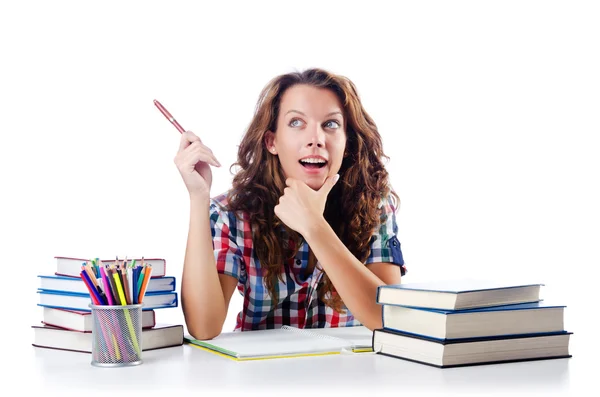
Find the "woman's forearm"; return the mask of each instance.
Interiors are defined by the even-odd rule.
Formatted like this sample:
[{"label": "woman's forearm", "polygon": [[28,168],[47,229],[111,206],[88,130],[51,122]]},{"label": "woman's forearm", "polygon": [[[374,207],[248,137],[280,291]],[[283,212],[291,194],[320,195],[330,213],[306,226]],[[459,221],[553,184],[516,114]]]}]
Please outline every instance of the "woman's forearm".
[{"label": "woman's forearm", "polygon": [[331,281],[343,301],[355,318],[368,328],[372,330],[381,327],[381,306],[376,303],[376,297],[377,287],[386,284],[374,274],[352,254],[340,240],[327,222],[323,220],[322,222],[317,222],[305,236],[308,244]]},{"label": "woman's forearm", "polygon": [[188,237],[183,269],[181,293],[182,307],[188,331],[193,336],[198,339],[211,339],[220,333],[227,314],[227,309],[223,292],[218,275],[213,250],[209,213],[210,198],[192,198],[190,200],[190,217]]}]

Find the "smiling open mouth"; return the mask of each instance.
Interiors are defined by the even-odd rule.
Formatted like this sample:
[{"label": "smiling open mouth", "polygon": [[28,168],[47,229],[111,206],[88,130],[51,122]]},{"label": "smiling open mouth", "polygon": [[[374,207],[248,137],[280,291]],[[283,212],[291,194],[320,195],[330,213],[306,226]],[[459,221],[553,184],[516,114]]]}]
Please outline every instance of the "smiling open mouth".
[{"label": "smiling open mouth", "polygon": [[299,160],[299,163],[304,167],[308,169],[315,169],[322,168],[327,165],[327,161],[319,159],[302,159],[304,160]]}]

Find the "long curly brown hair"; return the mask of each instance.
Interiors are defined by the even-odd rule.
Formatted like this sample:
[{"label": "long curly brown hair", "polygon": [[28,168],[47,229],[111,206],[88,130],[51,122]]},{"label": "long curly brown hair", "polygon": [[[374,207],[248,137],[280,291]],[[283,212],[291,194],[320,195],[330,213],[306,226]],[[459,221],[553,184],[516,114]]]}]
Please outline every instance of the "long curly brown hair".
[{"label": "long curly brown hair", "polygon": [[[252,238],[255,251],[260,262],[266,286],[273,301],[277,304],[277,279],[282,280],[285,266],[290,266],[302,243],[302,236],[288,227],[273,213],[286,186],[284,174],[277,157],[269,154],[265,144],[265,133],[270,130],[276,133],[277,123],[282,95],[287,89],[295,85],[302,84],[331,90],[338,97],[343,109],[347,137],[346,154],[339,171],[340,178],[329,194],[324,213],[325,219],[354,256],[364,263],[369,255],[372,236],[381,221],[380,201],[391,195],[395,204],[400,200],[388,183],[388,174],[381,159],[390,159],[383,152],[381,138],[375,123],[362,106],[356,87],[348,78],[317,68],[278,76],[270,81],[262,91],[256,106],[254,116],[239,146],[237,161],[232,167],[239,167],[229,192],[226,210],[234,211],[252,224]],[[343,303],[327,275],[323,274],[318,290],[319,299],[339,312],[343,310]],[[309,256],[309,268],[313,268],[317,261],[311,250]]]}]

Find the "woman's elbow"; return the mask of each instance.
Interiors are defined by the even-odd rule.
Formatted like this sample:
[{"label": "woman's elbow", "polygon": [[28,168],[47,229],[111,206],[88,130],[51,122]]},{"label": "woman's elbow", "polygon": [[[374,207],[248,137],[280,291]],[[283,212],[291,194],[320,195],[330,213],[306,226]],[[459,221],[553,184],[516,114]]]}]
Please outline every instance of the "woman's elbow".
[{"label": "woman's elbow", "polygon": [[208,327],[188,327],[188,331],[193,338],[197,340],[208,340],[212,339],[216,337],[221,334],[221,329],[212,328]]}]

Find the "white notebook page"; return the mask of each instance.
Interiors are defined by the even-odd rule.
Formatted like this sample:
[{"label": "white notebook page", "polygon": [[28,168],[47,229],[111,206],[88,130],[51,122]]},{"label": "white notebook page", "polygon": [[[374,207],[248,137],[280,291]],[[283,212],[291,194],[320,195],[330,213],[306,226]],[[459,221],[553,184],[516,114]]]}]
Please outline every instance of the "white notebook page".
[{"label": "white notebook page", "polygon": [[353,348],[367,348],[372,347],[372,340],[373,332],[364,326],[354,326],[352,327],[342,327],[326,328],[306,329],[306,331],[320,335],[324,335],[343,339],[349,342],[350,346]]},{"label": "white notebook page", "polygon": [[331,353],[340,352],[345,349],[351,349],[355,347],[370,347],[372,332],[365,327],[355,327],[323,328],[301,330],[288,327],[277,329],[223,333],[210,341],[197,341],[196,344],[220,351],[238,358],[245,358],[307,354]]}]

